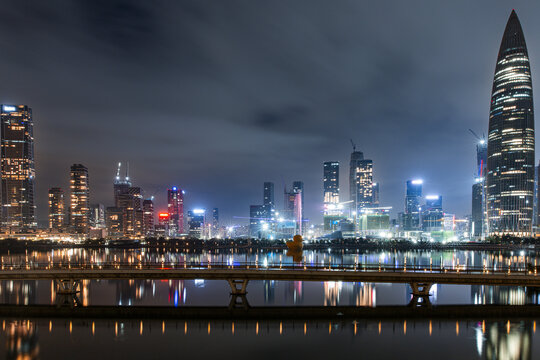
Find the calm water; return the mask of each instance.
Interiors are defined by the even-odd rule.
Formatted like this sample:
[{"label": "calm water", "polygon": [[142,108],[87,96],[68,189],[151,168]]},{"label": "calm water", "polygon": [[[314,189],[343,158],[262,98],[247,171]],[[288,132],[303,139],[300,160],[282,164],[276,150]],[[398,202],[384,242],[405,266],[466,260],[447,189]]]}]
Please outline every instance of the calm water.
[{"label": "calm water", "polygon": [[[535,318],[520,322],[471,320],[451,321],[380,321],[350,320],[336,323],[316,321],[294,321],[283,319],[272,321],[159,321],[69,320],[59,319],[27,320],[0,319],[2,326],[0,345],[0,357],[57,359],[60,350],[66,357],[74,353],[82,359],[100,356],[123,358],[148,358],[191,355],[204,358],[222,358],[225,351],[234,352],[237,358],[272,358],[285,354],[329,358],[357,354],[364,358],[390,359],[401,353],[403,358],[482,359],[531,359],[540,357]],[[83,281],[79,297],[83,306],[102,305],[134,306],[139,305],[169,306],[228,306],[230,289],[226,281],[206,281],[201,279],[185,281],[117,280]],[[250,281],[247,298],[251,306],[314,305],[318,306],[347,305],[358,306],[407,305],[412,297],[407,284],[382,284],[366,283]],[[238,253],[233,251],[201,253],[102,249],[98,250],[68,250],[2,255],[0,261],[3,266],[56,263],[71,264],[82,263],[96,265],[113,262],[123,262],[151,264],[216,263],[237,264],[247,262],[261,266],[272,264],[292,264],[292,259],[281,252],[264,252]],[[458,266],[522,269],[540,259],[535,252],[468,252],[464,251],[426,252],[391,252],[305,251],[301,261],[311,264],[381,264],[385,266],[409,264],[451,268]],[[435,304],[538,304],[539,298],[538,290],[518,287],[503,287],[434,285],[429,299]],[[0,304],[57,304],[52,281],[1,281],[0,286]]]},{"label": "calm water", "polygon": [[536,332],[536,321],[511,322],[505,321],[405,321],[393,322],[363,321],[333,322],[251,321],[134,321],[72,320],[2,320],[2,330],[0,334],[0,352],[6,359],[54,359],[71,357],[79,359],[94,359],[98,357],[121,359],[191,358],[208,359],[234,358],[241,359],[273,359],[280,358],[337,359],[350,358],[375,359],[437,359],[536,359],[540,357],[540,339]]}]

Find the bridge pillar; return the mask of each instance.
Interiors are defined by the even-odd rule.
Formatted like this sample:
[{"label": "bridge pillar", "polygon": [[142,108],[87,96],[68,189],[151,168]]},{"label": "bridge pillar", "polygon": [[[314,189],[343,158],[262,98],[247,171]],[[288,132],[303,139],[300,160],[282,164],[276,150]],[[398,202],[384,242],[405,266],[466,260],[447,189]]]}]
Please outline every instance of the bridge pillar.
[{"label": "bridge pillar", "polygon": [[247,287],[248,281],[247,279],[239,280],[227,279],[228,282],[231,288],[231,295],[246,295],[247,293],[246,289]]},{"label": "bridge pillar", "polygon": [[227,279],[231,289],[231,299],[229,305],[229,309],[242,308],[246,309],[249,308],[249,304],[247,300],[246,293],[247,295],[246,287],[247,289],[248,279],[239,280]]},{"label": "bridge pillar", "polygon": [[72,307],[82,305],[77,295],[81,291],[79,290],[80,284],[80,280],[68,279],[55,279],[56,287],[56,302],[58,307],[64,306],[68,306]]},{"label": "bridge pillar", "polygon": [[409,306],[431,306],[431,303],[429,299],[429,293],[431,288],[433,284],[431,283],[410,283],[412,291],[412,298],[410,302],[409,301]]}]

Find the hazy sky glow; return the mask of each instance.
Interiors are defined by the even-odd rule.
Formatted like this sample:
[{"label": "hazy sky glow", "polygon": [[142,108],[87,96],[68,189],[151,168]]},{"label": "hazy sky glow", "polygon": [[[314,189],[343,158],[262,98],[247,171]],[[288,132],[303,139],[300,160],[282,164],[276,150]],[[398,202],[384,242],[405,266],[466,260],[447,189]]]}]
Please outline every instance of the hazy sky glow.
[{"label": "hazy sky glow", "polygon": [[348,199],[348,165],[351,136],[365,156],[374,160],[375,180],[381,184],[381,205],[394,206],[393,216],[403,209],[405,180],[415,177],[424,178],[426,194],[442,194],[445,210],[460,215],[470,214],[471,190],[475,168],[475,142],[468,129],[487,133],[490,92],[497,53],[508,16],[514,6],[522,24],[531,60],[533,88],[539,85],[540,41],[539,2],[471,1],[335,1],[312,0],[298,1],[197,1],[71,0],[27,1],[4,1],[0,12],[1,72],[0,102],[30,105],[34,111],[38,217],[43,221],[47,215],[46,192],[50,186],[68,187],[69,165],[83,162],[90,170],[91,201],[112,205],[112,184],[117,161],[129,161],[133,183],[157,198],[157,211],[164,208],[167,187],[177,185],[187,191],[187,207],[219,207],[224,218],[249,215],[249,205],[262,203],[262,182],[275,181],[277,202],[281,207],[283,182],[290,186],[293,180],[305,181],[307,216],[317,222],[321,221],[322,161],[339,160],[341,164],[341,185],[344,200]]}]

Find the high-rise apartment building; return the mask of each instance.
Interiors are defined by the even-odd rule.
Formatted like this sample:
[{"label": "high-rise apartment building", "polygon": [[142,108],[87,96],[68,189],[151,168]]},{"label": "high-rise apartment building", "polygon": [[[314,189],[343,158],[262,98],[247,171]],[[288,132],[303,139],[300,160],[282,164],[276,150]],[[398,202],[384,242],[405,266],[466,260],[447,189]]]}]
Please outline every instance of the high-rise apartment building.
[{"label": "high-rise apartment building", "polygon": [[48,193],[49,213],[48,217],[49,219],[49,231],[56,232],[60,233],[64,231],[65,219],[65,198],[64,191],[58,187],[53,187],[55,188],[50,188]]},{"label": "high-rise apartment building", "polygon": [[183,191],[174,185],[171,189],[168,189],[168,203],[169,225],[169,231],[172,236],[176,236],[184,233],[184,204]]},{"label": "high-rise apartment building", "polygon": [[70,224],[71,228],[74,233],[84,235],[88,233],[89,227],[89,185],[88,170],[83,164],[75,164],[71,166],[70,175],[70,182],[71,198],[70,206],[71,210],[70,215]]},{"label": "high-rise apartment building", "polygon": [[35,172],[34,161],[34,143],[32,109],[25,105],[10,105],[2,104],[0,116],[1,130],[1,148],[0,153],[2,186],[1,193],[2,210],[1,208],[2,231],[10,233],[23,233],[33,231],[38,227],[35,218],[34,189]]},{"label": "high-rise apartment building", "polygon": [[522,28],[516,13],[512,11],[506,26],[497,58],[491,99],[488,140],[487,181],[487,204],[488,230],[490,235],[531,236],[534,188],[534,155],[535,150],[534,127],[534,118],[531,73],[528,53]]}]

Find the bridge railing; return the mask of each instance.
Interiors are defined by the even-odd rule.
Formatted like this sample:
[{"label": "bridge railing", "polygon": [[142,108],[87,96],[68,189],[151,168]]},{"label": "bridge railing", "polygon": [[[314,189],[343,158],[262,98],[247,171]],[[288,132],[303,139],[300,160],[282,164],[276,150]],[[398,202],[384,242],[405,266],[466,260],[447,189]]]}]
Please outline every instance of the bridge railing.
[{"label": "bridge railing", "polygon": [[405,272],[471,274],[508,274],[537,275],[537,268],[530,266],[501,266],[483,267],[462,265],[449,266],[421,265],[417,264],[413,265],[372,264],[358,263],[347,264],[283,263],[271,263],[251,261],[247,262],[205,262],[197,261],[175,262],[158,262],[154,263],[121,261],[107,262],[59,262],[32,262],[16,264],[0,264],[0,271],[43,270],[131,270],[179,270],[183,269],[198,270],[221,269],[286,271],[291,270],[302,271],[340,271],[363,272]]}]

